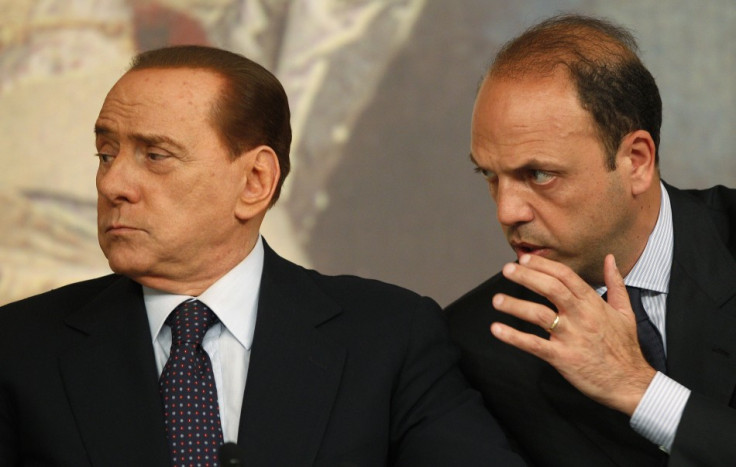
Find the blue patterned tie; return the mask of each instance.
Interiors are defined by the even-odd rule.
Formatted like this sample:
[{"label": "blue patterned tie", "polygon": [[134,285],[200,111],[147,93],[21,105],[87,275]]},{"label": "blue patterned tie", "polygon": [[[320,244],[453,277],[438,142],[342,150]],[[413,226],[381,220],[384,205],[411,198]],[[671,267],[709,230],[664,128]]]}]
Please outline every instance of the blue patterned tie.
[{"label": "blue patterned tie", "polygon": [[654,369],[666,374],[666,358],[661,336],[658,330],[650,320],[643,306],[641,299],[641,289],[630,286],[626,286],[630,300],[637,322],[637,333],[640,347],[645,358]]},{"label": "blue patterned tie", "polygon": [[169,358],[162,372],[159,384],[164,405],[166,429],[171,459],[173,467],[188,466],[197,466],[208,467],[217,465],[217,454],[223,440],[216,387],[211,362],[208,355],[202,346],[202,341],[207,330],[218,321],[217,317],[208,307],[198,300],[189,300],[179,305],[169,316],[165,322],[172,328],[172,344]]}]

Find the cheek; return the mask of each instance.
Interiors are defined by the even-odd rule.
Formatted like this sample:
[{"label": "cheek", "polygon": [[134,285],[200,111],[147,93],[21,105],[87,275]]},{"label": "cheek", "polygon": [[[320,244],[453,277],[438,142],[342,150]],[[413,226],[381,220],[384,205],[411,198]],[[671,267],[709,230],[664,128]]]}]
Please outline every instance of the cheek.
[{"label": "cheek", "polygon": [[596,235],[603,219],[600,206],[590,200],[590,196],[558,196],[551,200],[539,200],[534,206],[534,215],[536,227],[545,232],[551,237],[546,240],[556,243],[557,247],[566,250],[574,250],[587,245]]},{"label": "cheek", "polygon": [[621,230],[620,225],[623,211],[625,206],[619,191],[602,186],[597,192],[591,193],[584,199],[579,200],[578,204],[570,212],[571,236],[582,244],[589,247],[595,244],[606,243],[610,237]]},{"label": "cheek", "polygon": [[186,191],[180,194],[180,198],[172,200],[172,210],[182,214],[182,218],[188,218],[191,229],[210,230],[216,230],[217,226],[222,224],[231,217],[234,210],[233,196],[231,187],[228,181],[216,176],[212,178],[212,183],[204,183],[200,182],[196,189]]}]

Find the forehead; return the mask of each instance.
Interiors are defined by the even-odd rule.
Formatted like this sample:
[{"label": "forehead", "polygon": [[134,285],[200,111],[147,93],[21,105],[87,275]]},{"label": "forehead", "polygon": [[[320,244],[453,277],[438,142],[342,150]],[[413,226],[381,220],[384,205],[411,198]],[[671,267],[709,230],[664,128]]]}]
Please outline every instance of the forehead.
[{"label": "forehead", "polygon": [[520,79],[502,78],[487,78],[480,88],[473,111],[471,143],[472,153],[477,162],[489,157],[502,156],[527,157],[541,157],[564,153],[572,146],[598,141],[591,115],[581,106],[575,89],[566,74],[561,71],[549,76],[528,76]]},{"label": "forehead", "polygon": [[111,125],[124,123],[145,126],[164,124],[208,121],[213,104],[223,83],[223,79],[217,74],[208,70],[184,68],[157,68],[131,71],[122,76],[109,92],[103,104],[97,124]]},{"label": "forehead", "polygon": [[590,114],[581,106],[576,89],[573,84],[564,72],[558,71],[548,76],[525,76],[521,78],[487,78],[482,84],[475,103],[473,121],[481,127],[483,123],[494,124],[506,124],[509,128],[518,127],[523,128],[537,125],[563,127],[565,123],[588,124],[592,123]]}]

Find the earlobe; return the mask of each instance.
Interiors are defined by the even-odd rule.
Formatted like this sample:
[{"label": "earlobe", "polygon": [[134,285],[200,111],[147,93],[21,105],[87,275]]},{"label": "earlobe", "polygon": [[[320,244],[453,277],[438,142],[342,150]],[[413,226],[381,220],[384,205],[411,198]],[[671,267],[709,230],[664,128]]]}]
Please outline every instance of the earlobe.
[{"label": "earlobe", "polygon": [[266,212],[270,206],[280,175],[280,169],[277,155],[271,147],[263,145],[255,148],[240,156],[245,158],[244,171],[244,183],[236,208],[236,216],[243,221],[250,219]]},{"label": "earlobe", "polygon": [[632,192],[636,195],[646,192],[657,179],[656,152],[656,147],[650,133],[644,130],[637,130],[627,135],[624,140],[623,148],[626,152],[626,156],[630,162],[630,172]]}]

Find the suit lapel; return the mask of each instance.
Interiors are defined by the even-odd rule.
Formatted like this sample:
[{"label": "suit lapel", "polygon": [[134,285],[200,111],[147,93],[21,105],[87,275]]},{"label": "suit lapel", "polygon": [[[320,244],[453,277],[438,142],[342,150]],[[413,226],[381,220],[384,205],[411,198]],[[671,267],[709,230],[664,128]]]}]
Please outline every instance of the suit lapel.
[{"label": "suit lapel", "polygon": [[147,317],[139,286],[127,278],[120,278],[79,312],[69,317],[67,323],[74,331],[79,342],[60,358],[60,371],[73,413],[93,465],[168,465],[168,455],[153,351]]},{"label": "suit lapel", "polygon": [[736,387],[736,291],[733,286],[736,275],[736,263],[727,248],[720,239],[717,229],[702,207],[677,190],[668,187],[673,209],[674,247],[673,263],[667,307],[666,329],[668,357],[668,372],[670,376],[690,389],[709,396],[726,404],[730,401]]},{"label": "suit lapel", "polygon": [[278,257],[268,246],[264,244],[266,253],[259,297],[258,313],[241,417],[238,442],[245,452],[248,465],[311,465],[316,457],[339,386],[346,354],[345,348],[331,341],[320,332],[319,326],[340,313],[340,307],[317,288],[308,272]]}]

